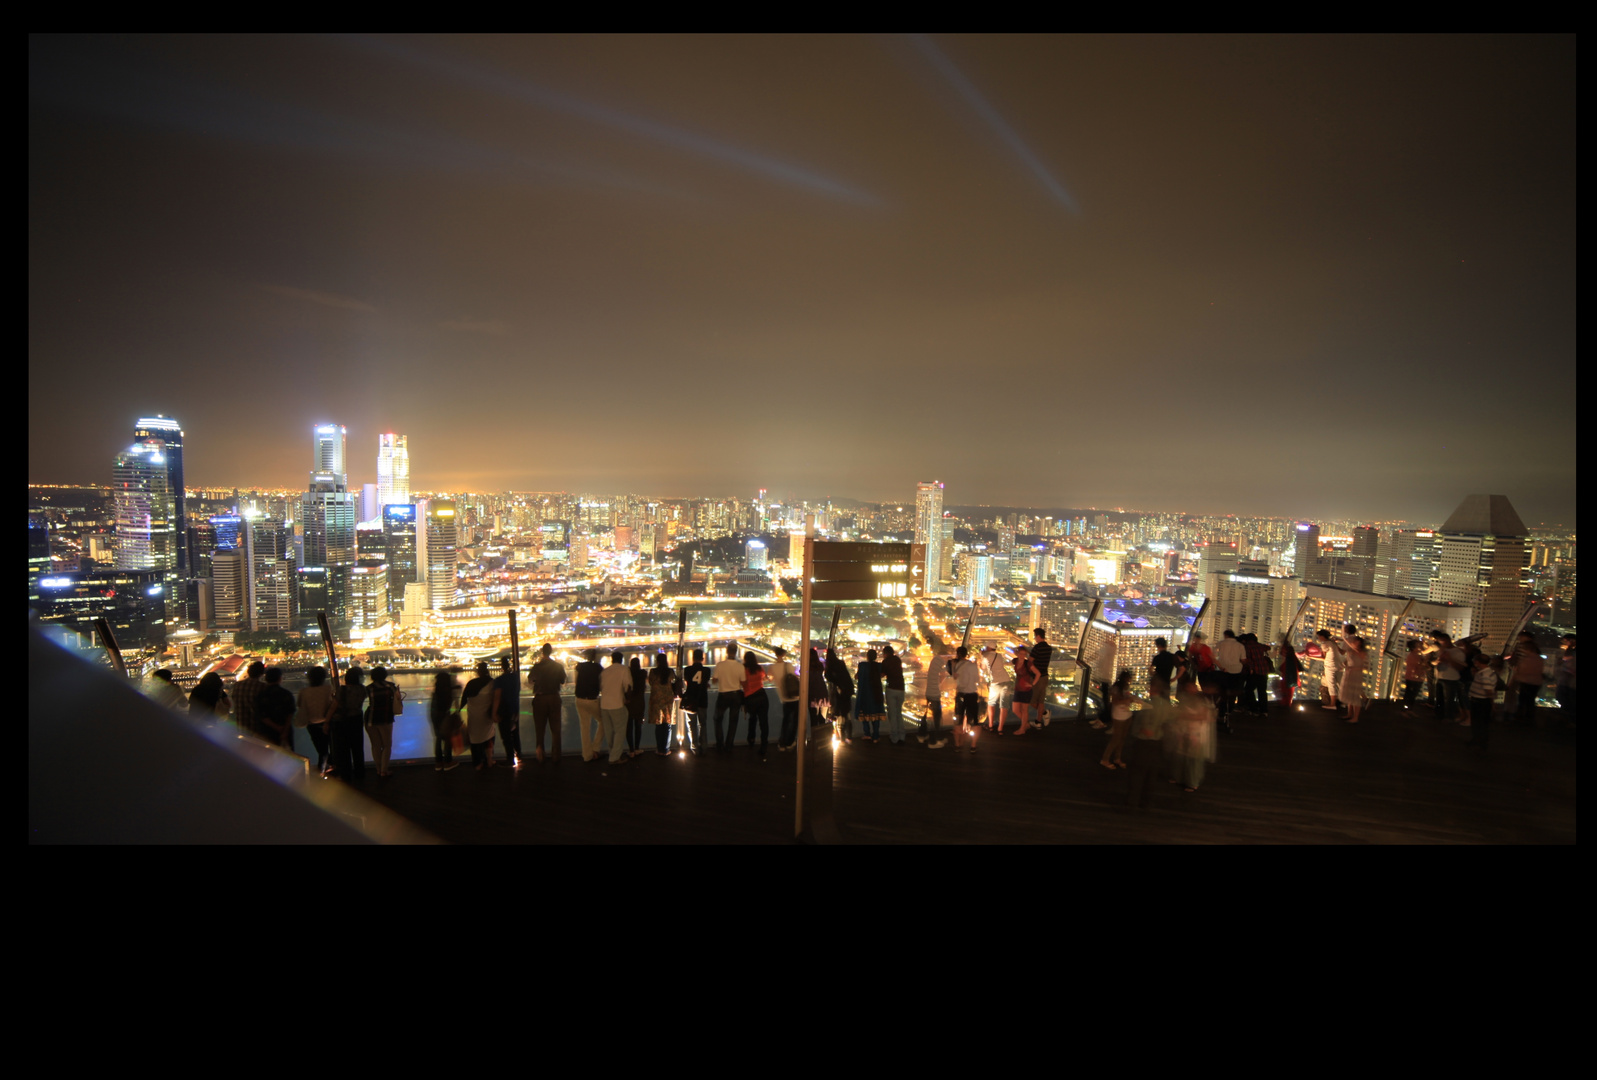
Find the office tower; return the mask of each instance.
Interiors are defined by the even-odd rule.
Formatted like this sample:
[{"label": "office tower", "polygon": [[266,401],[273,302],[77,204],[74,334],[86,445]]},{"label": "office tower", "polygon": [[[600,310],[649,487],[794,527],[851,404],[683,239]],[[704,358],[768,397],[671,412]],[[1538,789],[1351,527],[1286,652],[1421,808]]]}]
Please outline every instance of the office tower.
[{"label": "office tower", "polygon": [[1233,572],[1205,576],[1205,593],[1209,603],[1203,630],[1212,640],[1218,640],[1224,630],[1230,629],[1239,635],[1252,631],[1265,645],[1274,646],[1293,618],[1299,598],[1300,586],[1297,578]]},{"label": "office tower", "polygon": [[1434,569],[1435,535],[1432,530],[1397,530],[1381,542],[1376,565],[1374,592],[1385,595],[1428,599],[1431,579]]},{"label": "office tower", "polygon": [[390,621],[389,566],[379,558],[360,559],[351,569],[350,608],[353,629],[368,631],[377,629]]},{"label": "office tower", "polygon": [[407,503],[389,503],[383,509],[384,556],[389,567],[389,593],[390,603],[395,612],[404,601],[405,587],[417,581],[417,528],[416,507]]},{"label": "office tower", "polygon": [[1553,562],[1554,575],[1552,588],[1553,600],[1552,622],[1557,626],[1571,628],[1577,626],[1576,589],[1576,558],[1571,554],[1560,558]]},{"label": "office tower", "polygon": [[1238,572],[1238,551],[1234,543],[1212,541],[1201,550],[1199,561],[1199,574],[1200,586],[1207,590],[1210,577],[1217,574],[1229,574]]},{"label": "office tower", "polygon": [[250,576],[245,604],[251,630],[287,630],[291,628],[295,609],[296,580],[291,527],[283,520],[272,518],[246,519],[243,531],[246,559]]},{"label": "office tower", "polygon": [[751,539],[745,544],[745,564],[747,569],[763,571],[768,568],[768,554],[766,546],[761,540]]},{"label": "office tower", "polygon": [[165,571],[105,569],[93,571],[45,575],[39,581],[38,618],[46,626],[57,625],[76,633],[75,643],[93,648],[95,619],[106,618],[121,649],[163,648],[166,640]]},{"label": "office tower", "polygon": [[301,499],[301,519],[304,529],[304,565],[351,565],[355,557],[356,510],[353,496],[334,480],[331,474],[317,474]]},{"label": "office tower", "polygon": [[324,424],[313,427],[313,474],[330,474],[339,489],[346,490],[348,484],[346,450],[347,431],[343,425]]},{"label": "office tower", "polygon": [[[1423,639],[1433,630],[1441,630],[1457,638],[1471,633],[1472,613],[1470,607],[1420,601],[1411,602],[1409,598],[1381,596],[1362,591],[1315,583],[1301,586],[1303,613],[1296,626],[1292,641],[1300,653],[1317,630],[1323,628],[1337,636],[1345,625],[1352,623],[1368,645],[1368,663],[1365,675],[1365,693],[1372,698],[1385,698],[1391,691],[1393,673],[1403,665],[1403,640],[1409,637]],[[1323,675],[1323,662],[1304,657],[1303,685],[1316,686]],[[1396,656],[1382,655],[1387,641],[1393,641]],[[1398,623],[1406,608],[1408,614]]]},{"label": "office tower", "polygon": [[958,557],[956,594],[956,599],[964,603],[986,602],[990,599],[992,578],[992,557],[983,553],[962,552]]},{"label": "office tower", "polygon": [[1059,664],[1061,652],[1073,657],[1079,640],[1082,624],[1090,613],[1094,601],[1078,598],[1071,598],[1033,593],[1030,598],[1029,626],[1021,629],[1043,628],[1056,651],[1054,670],[1056,680],[1066,665]]},{"label": "office tower", "polygon": [[635,545],[635,535],[633,527],[625,525],[617,525],[614,530],[612,547],[616,552],[633,550]]},{"label": "office tower", "polygon": [[211,560],[211,579],[209,620],[212,628],[225,631],[248,630],[251,612],[249,562],[245,551],[240,548],[215,551]]},{"label": "office tower", "polygon": [[39,598],[38,582],[41,577],[48,576],[51,570],[50,547],[48,524],[42,517],[30,513],[28,519],[28,571],[29,603],[31,607]]},{"label": "office tower", "polygon": [[408,436],[386,433],[379,436],[379,446],[377,472],[378,480],[378,499],[380,507],[397,504],[406,504],[410,502],[410,488],[408,448]]},{"label": "office tower", "polygon": [[1527,530],[1505,495],[1468,495],[1439,530],[1438,564],[1429,599],[1471,606],[1474,611],[1474,632],[1486,635],[1481,643],[1483,651],[1503,650],[1528,600],[1528,591],[1521,581],[1528,557]]},{"label": "office tower", "polygon": [[416,627],[420,625],[424,611],[428,609],[428,587],[426,582],[413,582],[404,585],[402,607],[400,617],[401,625],[405,627]]},{"label": "office tower", "polygon": [[943,505],[944,484],[939,481],[917,484],[915,508],[915,532],[914,543],[926,545],[928,571],[937,574],[937,581],[947,580],[951,569],[951,551],[945,552],[943,529]]},{"label": "office tower", "polygon": [[802,576],[804,553],[804,546],[806,534],[803,529],[789,531],[789,545],[788,564],[790,575],[797,577]]},{"label": "office tower", "polygon": [[452,606],[456,592],[457,508],[452,500],[429,500],[426,512],[426,581],[428,586],[429,606],[435,610]]},{"label": "office tower", "polygon": [[[180,424],[168,417],[158,415],[154,417],[140,418],[135,425],[134,438],[140,442],[158,438],[162,442],[168,477],[168,487],[173,503],[175,536],[180,540],[186,536],[188,521],[186,511],[186,494],[184,484],[184,434]],[[180,543],[177,552],[176,572],[180,579],[190,577],[186,546]]]},{"label": "office tower", "polygon": [[117,544],[116,569],[175,571],[177,551],[173,502],[163,446],[160,440],[153,439],[136,443],[116,455],[113,470],[113,490]]},{"label": "office tower", "polygon": [[1320,558],[1320,528],[1317,524],[1299,523],[1295,527],[1294,573],[1301,582],[1306,583],[1326,581],[1329,570]]},{"label": "office tower", "polygon": [[360,511],[359,516],[359,522],[380,522],[381,504],[379,500],[379,488],[377,484],[368,483],[363,484],[359,496]]}]

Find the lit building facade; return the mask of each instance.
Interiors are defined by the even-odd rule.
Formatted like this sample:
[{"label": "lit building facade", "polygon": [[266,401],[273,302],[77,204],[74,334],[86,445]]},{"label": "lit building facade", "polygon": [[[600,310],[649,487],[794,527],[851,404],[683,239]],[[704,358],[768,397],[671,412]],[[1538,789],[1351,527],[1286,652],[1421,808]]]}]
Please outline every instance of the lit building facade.
[{"label": "lit building facade", "polygon": [[324,424],[313,427],[313,473],[330,474],[339,488],[347,490],[348,478],[346,450],[347,430],[343,425]]},{"label": "lit building facade", "polygon": [[1437,570],[1430,589],[1430,600],[1473,606],[1475,633],[1484,634],[1482,650],[1503,650],[1530,597],[1522,579],[1529,555],[1526,528],[1505,495],[1469,495],[1438,531]]},{"label": "lit building facade", "polygon": [[166,619],[165,600],[167,576],[162,570],[108,570],[44,575],[39,581],[38,617],[42,624],[59,626],[78,635],[78,643],[86,647],[93,641],[95,619],[106,618],[121,649],[161,648],[166,641]]},{"label": "lit building facade", "polygon": [[914,543],[926,545],[928,571],[939,574],[938,581],[945,581],[951,567],[946,565],[952,552],[945,553],[943,530],[943,506],[944,484],[940,481],[917,484],[915,508],[915,524]]},{"label": "lit building facade", "polygon": [[1265,645],[1273,647],[1288,629],[1300,599],[1300,586],[1297,578],[1235,573],[1214,573],[1204,577],[1205,595],[1209,602],[1202,629],[1212,640],[1218,640],[1224,630],[1231,629],[1238,635],[1251,632]]},{"label": "lit building facade", "polygon": [[384,557],[389,568],[389,593],[391,612],[397,614],[406,594],[406,587],[418,580],[417,531],[416,507],[408,503],[387,503],[383,508]]},{"label": "lit building facade", "polygon": [[[1293,633],[1293,643],[1301,655],[1318,630],[1324,629],[1339,639],[1345,625],[1352,624],[1366,641],[1368,656],[1365,678],[1365,694],[1372,698],[1384,698],[1391,692],[1393,668],[1402,666],[1403,640],[1411,637],[1423,640],[1432,630],[1441,630],[1456,638],[1472,633],[1472,608],[1468,605],[1456,605],[1388,596],[1320,584],[1302,585],[1303,613]],[[1324,661],[1303,656],[1303,685],[1313,688],[1321,680]],[[1388,641],[1394,641],[1394,656],[1382,656]]]},{"label": "lit building facade", "polygon": [[377,559],[362,559],[350,570],[350,612],[352,629],[362,631],[374,630],[391,622],[389,592],[390,568],[387,563]]},{"label": "lit building facade", "polygon": [[410,466],[408,452],[408,436],[390,433],[380,434],[377,468],[379,507],[384,508],[391,505],[410,503]]},{"label": "lit building facade", "polygon": [[454,603],[456,590],[458,534],[456,505],[452,500],[429,500],[426,511],[426,576],[430,608],[436,610],[448,607]]}]

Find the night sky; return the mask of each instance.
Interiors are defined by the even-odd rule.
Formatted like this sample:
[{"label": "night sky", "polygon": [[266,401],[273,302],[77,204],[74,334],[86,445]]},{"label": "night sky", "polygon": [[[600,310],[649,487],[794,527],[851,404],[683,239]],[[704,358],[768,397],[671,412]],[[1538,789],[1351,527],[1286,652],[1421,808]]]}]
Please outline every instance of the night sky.
[{"label": "night sky", "polygon": [[185,424],[190,484],[300,486],[310,465],[310,425],[331,419],[350,427],[351,484],[374,481],[378,432],[409,434],[415,489],[541,489],[908,499],[917,480],[944,479],[949,501],[1435,521],[1471,492],[1507,493],[1527,521],[1575,521],[1575,44],[1572,38],[31,38],[29,44],[29,481],[105,483],[137,416],[162,411]]}]

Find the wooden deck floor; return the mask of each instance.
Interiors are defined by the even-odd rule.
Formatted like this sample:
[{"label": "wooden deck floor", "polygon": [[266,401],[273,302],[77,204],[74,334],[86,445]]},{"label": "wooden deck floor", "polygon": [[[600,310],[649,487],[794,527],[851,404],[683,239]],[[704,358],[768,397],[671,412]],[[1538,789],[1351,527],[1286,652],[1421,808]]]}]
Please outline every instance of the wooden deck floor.
[{"label": "wooden deck floor", "polygon": [[[855,744],[838,754],[834,792],[839,832],[849,843],[1575,843],[1575,733],[1494,726],[1489,752],[1465,746],[1468,730],[1381,707],[1356,726],[1316,709],[1289,712],[1276,707],[1267,719],[1248,721],[1221,743],[1202,790],[1190,796],[1161,781],[1152,808],[1135,813],[1125,808],[1126,777],[1097,765],[1105,738],[1082,723],[1057,722],[1040,735],[985,737],[975,756],[926,749],[912,739],[901,746]],[[402,767],[387,781],[368,774],[364,791],[445,840],[457,843],[790,843],[794,762],[772,746],[766,762],[741,744],[732,752],[682,760],[649,757],[615,768],[568,756],[562,764],[474,772],[468,764],[443,775],[426,766]]]}]

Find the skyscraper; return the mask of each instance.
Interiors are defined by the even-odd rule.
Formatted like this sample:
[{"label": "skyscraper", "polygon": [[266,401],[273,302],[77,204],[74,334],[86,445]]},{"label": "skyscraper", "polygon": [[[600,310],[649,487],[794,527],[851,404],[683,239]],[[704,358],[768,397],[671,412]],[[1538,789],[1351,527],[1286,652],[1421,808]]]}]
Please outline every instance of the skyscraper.
[{"label": "skyscraper", "polygon": [[177,593],[178,533],[163,440],[154,438],[137,442],[116,456],[113,467],[113,487],[116,539],[115,565],[118,570],[158,572],[163,602],[163,632],[166,602]]},{"label": "skyscraper", "polygon": [[39,599],[38,582],[41,577],[49,575],[51,569],[50,548],[48,525],[42,515],[38,516],[30,513],[28,519],[28,567],[29,601],[31,606]]},{"label": "skyscraper", "polygon": [[346,451],[347,431],[344,426],[335,424],[324,424],[313,427],[313,473],[332,474],[339,488],[346,490],[348,484]]},{"label": "skyscraper", "polygon": [[1430,588],[1430,600],[1472,605],[1474,612],[1473,631],[1485,635],[1480,645],[1485,652],[1503,649],[1530,595],[1522,580],[1529,553],[1526,528],[1505,495],[1468,495],[1439,530],[1437,571]]},{"label": "skyscraper", "polygon": [[[158,415],[154,417],[140,418],[135,425],[134,440],[160,439],[163,444],[163,454],[166,460],[169,490],[172,498],[176,536],[179,540],[176,556],[176,569],[179,578],[187,578],[189,573],[187,545],[182,542],[187,530],[186,497],[184,482],[183,448],[184,434],[180,425],[172,418]],[[168,613],[172,613],[169,600]]]},{"label": "skyscraper", "polygon": [[435,610],[451,606],[454,601],[456,586],[456,562],[457,536],[456,505],[453,501],[433,499],[428,502],[426,513],[426,579],[428,587],[429,607]]},{"label": "skyscraper", "polygon": [[943,502],[944,484],[939,481],[917,484],[915,508],[915,534],[914,543],[926,545],[928,571],[938,576],[938,580],[946,580],[945,567],[948,561],[944,552],[943,521]]},{"label": "skyscraper", "polygon": [[408,445],[408,436],[386,433],[380,435],[377,467],[379,507],[410,503],[410,491]]},{"label": "skyscraper", "polygon": [[1299,523],[1295,527],[1294,572],[1298,579],[1304,583],[1328,581],[1327,569],[1320,560],[1320,528],[1317,524]]},{"label": "skyscraper", "polygon": [[383,508],[384,555],[389,569],[389,601],[393,613],[397,614],[404,601],[406,586],[417,581],[417,528],[416,507],[407,503],[390,504]]}]

